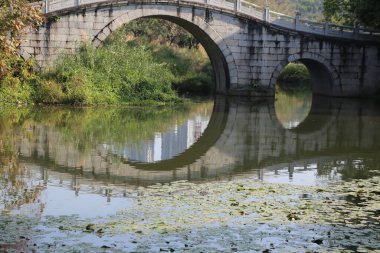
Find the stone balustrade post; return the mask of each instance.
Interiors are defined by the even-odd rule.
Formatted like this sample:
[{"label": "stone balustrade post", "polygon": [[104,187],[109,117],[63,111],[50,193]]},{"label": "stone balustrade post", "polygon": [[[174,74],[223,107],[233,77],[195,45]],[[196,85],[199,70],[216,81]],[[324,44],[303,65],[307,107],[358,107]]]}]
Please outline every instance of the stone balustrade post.
[{"label": "stone balustrade post", "polygon": [[241,4],[241,0],[235,0],[235,11],[238,12],[240,11],[241,7],[240,8]]},{"label": "stone balustrade post", "polygon": [[45,13],[48,13],[49,9],[48,8],[48,0],[45,0]]},{"label": "stone balustrade post", "polygon": [[354,38],[358,38],[359,37],[360,27],[359,23],[357,22],[355,22],[354,25],[353,32]]},{"label": "stone balustrade post", "polygon": [[300,12],[298,11],[297,10],[295,14],[294,25],[294,29],[297,30],[299,29]]},{"label": "stone balustrade post", "polygon": [[81,0],[77,0],[77,6],[80,6],[81,2]]},{"label": "stone balustrade post", "polygon": [[269,6],[267,6],[264,8],[263,17],[264,22],[265,21],[269,21],[269,13],[270,11]]},{"label": "stone balustrade post", "polygon": [[330,23],[326,22],[324,24],[323,30],[324,28],[324,35],[327,35],[328,33],[329,28],[329,24]]}]

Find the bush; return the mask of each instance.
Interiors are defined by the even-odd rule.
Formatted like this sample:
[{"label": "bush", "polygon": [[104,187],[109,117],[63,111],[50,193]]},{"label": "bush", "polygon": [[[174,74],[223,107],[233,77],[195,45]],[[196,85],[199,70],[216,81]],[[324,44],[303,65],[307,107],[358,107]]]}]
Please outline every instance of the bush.
[{"label": "bush", "polygon": [[55,104],[60,103],[65,100],[65,95],[62,90],[62,87],[56,82],[52,80],[44,80],[38,79],[40,80],[37,80],[34,86],[34,95],[33,95],[35,103]]},{"label": "bush", "polygon": [[77,54],[73,57],[63,57],[58,63],[56,68],[45,74],[46,78],[55,79],[54,81],[62,83],[62,91],[66,96],[63,102],[70,103],[93,104],[105,103],[109,104],[122,103],[132,103],[146,101],[171,102],[178,101],[177,95],[171,88],[171,84],[174,77],[166,65],[158,63],[153,59],[151,52],[142,46],[131,47],[118,41],[114,41],[113,43],[107,44],[104,47],[97,49],[90,45],[85,45],[81,47]]},{"label": "bush", "polygon": [[308,83],[311,79],[310,73],[305,65],[298,63],[289,63],[284,69],[281,73],[278,79],[279,82],[302,84]]},{"label": "bush", "polygon": [[10,104],[14,105],[23,104],[27,104],[32,102],[31,96],[32,92],[31,86],[23,84],[18,77],[11,77],[7,76],[9,77],[4,78],[0,88],[0,103],[3,104]]},{"label": "bush", "polygon": [[90,97],[89,96],[90,91],[89,90],[87,85],[86,84],[85,80],[78,76],[74,76],[67,82],[65,84],[63,88],[66,94],[66,103],[73,104],[89,104],[92,102]]}]

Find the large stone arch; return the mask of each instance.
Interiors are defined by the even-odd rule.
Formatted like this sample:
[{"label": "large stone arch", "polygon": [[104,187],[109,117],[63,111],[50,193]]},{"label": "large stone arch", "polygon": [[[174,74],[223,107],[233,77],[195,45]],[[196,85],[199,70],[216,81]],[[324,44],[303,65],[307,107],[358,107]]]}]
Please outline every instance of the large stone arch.
[{"label": "large stone arch", "polygon": [[156,18],[170,21],[184,28],[196,37],[204,47],[209,57],[214,70],[216,86],[215,89],[217,93],[225,93],[229,90],[231,77],[237,75],[237,67],[232,53],[222,38],[217,31],[203,19],[197,16],[194,16],[189,13],[178,12],[176,6],[167,6],[167,8],[160,8],[156,7],[144,9],[144,5],[132,10],[128,10],[125,14],[119,16],[104,26],[92,39],[93,43],[97,46],[101,45],[110,34],[122,26],[134,20],[141,18]]},{"label": "large stone arch", "polygon": [[273,87],[275,86],[279,76],[287,64],[294,62],[300,62],[304,64],[308,69],[312,77],[312,89],[314,94],[328,95],[332,95],[341,85],[339,75],[339,73],[333,65],[325,58],[320,54],[308,52],[302,53],[296,53],[291,55],[285,60],[279,63],[272,74],[270,81],[270,86]]}]

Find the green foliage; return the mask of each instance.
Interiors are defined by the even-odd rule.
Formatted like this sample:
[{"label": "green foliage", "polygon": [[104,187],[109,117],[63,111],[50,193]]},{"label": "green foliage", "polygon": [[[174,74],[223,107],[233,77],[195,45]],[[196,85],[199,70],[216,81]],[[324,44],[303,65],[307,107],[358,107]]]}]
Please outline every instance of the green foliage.
[{"label": "green foliage", "polygon": [[[181,101],[177,95],[175,90],[182,92],[209,92],[213,82],[211,65],[206,54],[200,45],[192,47],[180,47],[175,43],[182,43],[178,39],[167,44],[159,41],[165,41],[170,37],[165,29],[161,36],[154,26],[152,32],[146,26],[152,23],[138,23],[131,22],[132,28],[136,26],[149,30],[140,32],[151,35],[135,38],[125,31],[131,28],[124,28],[114,33],[106,40],[104,45],[98,49],[90,45],[83,45],[75,55],[62,55],[54,67],[37,75],[34,70],[34,62],[24,60],[16,56],[7,58],[6,63],[10,68],[3,80],[0,89],[0,104],[23,104],[30,103],[57,104],[78,104],[85,105],[130,103],[134,104],[147,103],[173,103]],[[171,29],[181,34],[189,34],[176,29]],[[152,42],[147,42],[152,38],[156,39]]]},{"label": "green foliage", "polygon": [[213,70],[207,54],[204,49],[194,37],[188,32],[179,26],[166,20],[154,19],[139,19],[131,22],[107,39],[106,43],[112,43],[115,41],[121,41],[128,43],[132,46],[143,46],[153,52],[153,58],[158,62],[167,66],[175,78],[172,82],[174,89],[181,93],[186,93],[209,94],[213,92],[214,86]]},{"label": "green foliage", "polygon": [[210,62],[202,47],[189,49],[185,48],[183,49],[164,46],[156,47],[156,48],[153,54],[156,60],[162,64],[166,63],[175,77],[173,81],[173,88],[180,93],[205,94],[209,94],[213,92],[214,87],[213,70]]},{"label": "green foliage", "polygon": [[54,104],[60,103],[60,102],[64,100],[65,96],[59,84],[51,80],[44,81],[38,80],[40,81],[37,81],[34,87],[34,91],[35,91],[33,95],[35,102],[39,103]]},{"label": "green foliage", "polygon": [[324,0],[324,13],[327,19],[332,22],[336,22],[344,24],[352,25],[356,23],[359,23],[366,26],[376,28],[380,28],[380,18],[379,14],[380,10],[380,1],[376,0]]},{"label": "green foliage", "polygon": [[323,5],[322,0],[300,0],[297,6],[300,14],[303,18],[314,20],[318,20],[322,21],[323,19]]},{"label": "green foliage", "polygon": [[177,82],[173,83],[173,87],[180,93],[185,93],[198,94],[202,95],[211,94],[214,90],[214,86],[212,85],[213,81],[209,74],[202,72],[204,73],[190,73],[182,77],[183,78],[178,78]]},{"label": "green foliage", "polygon": [[289,63],[284,69],[281,73],[278,79],[278,85],[283,88],[285,88],[291,86],[309,86],[311,79],[311,78],[310,74],[306,66],[300,63]]},{"label": "green foliage", "polygon": [[19,56],[17,51],[21,41],[21,36],[28,26],[34,26],[41,25],[44,19],[38,8],[28,4],[28,1],[22,0],[4,0],[0,2],[0,104],[11,104],[15,105],[24,104],[32,102],[32,96],[33,90],[29,83],[33,82],[36,78],[34,71],[34,67],[35,65],[33,60],[24,60]]},{"label": "green foliage", "polygon": [[251,2],[257,4],[261,6],[265,6],[266,2],[267,2],[270,9],[279,12],[293,16],[298,11],[302,17],[302,18],[316,20],[323,20],[323,0],[296,0],[298,1],[292,0],[248,0]]},{"label": "green foliage", "polygon": [[32,91],[30,87],[19,81],[21,80],[16,77],[6,77],[5,79],[4,77],[2,84],[0,88],[0,103],[3,104],[12,104],[16,105],[22,104],[26,104],[31,101],[31,95]]},{"label": "green foliage", "polygon": [[14,65],[11,64],[18,58],[17,53],[17,49],[21,42],[20,35],[30,26],[36,26],[40,25],[44,22],[44,18],[38,8],[28,4],[28,1],[22,0],[2,0],[0,3],[0,83],[5,78],[9,78],[10,72],[12,72]]},{"label": "green foliage", "polygon": [[150,18],[146,19],[142,18],[131,22],[126,26],[122,28],[122,32],[118,34],[132,34],[134,38],[141,37],[145,38],[148,41],[154,41],[171,46],[175,45],[181,47],[193,48],[198,46],[199,42],[195,39],[193,35],[181,27],[169,21],[158,19]]},{"label": "green foliage", "polygon": [[90,45],[86,45],[82,46],[76,55],[62,57],[55,68],[44,74],[44,78],[52,82],[51,84],[58,83],[63,96],[63,98],[55,87],[46,92],[55,94],[54,96],[42,97],[41,103],[52,103],[51,97],[60,98],[59,103],[102,104],[131,103],[136,103],[153,101],[164,102],[177,102],[179,100],[176,94],[171,88],[171,83],[174,78],[172,74],[166,66],[155,61],[150,51],[142,46],[134,46],[134,47],[117,40],[113,40],[112,43],[108,43],[103,47],[96,49]]},{"label": "green foliage", "polygon": [[2,77],[0,85],[0,104],[10,104],[14,105],[27,104],[32,102],[32,96],[33,90],[29,83],[34,82],[36,78],[33,68],[34,64],[34,60],[25,60],[20,57],[16,55],[8,55],[4,60],[9,69]]}]

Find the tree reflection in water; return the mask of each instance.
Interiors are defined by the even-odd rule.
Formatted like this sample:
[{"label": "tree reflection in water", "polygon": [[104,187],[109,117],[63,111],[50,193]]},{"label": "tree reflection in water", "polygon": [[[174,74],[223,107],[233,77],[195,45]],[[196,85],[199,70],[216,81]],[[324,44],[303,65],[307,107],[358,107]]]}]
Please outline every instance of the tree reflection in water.
[{"label": "tree reflection in water", "polygon": [[285,129],[291,129],[296,127],[306,119],[311,109],[312,103],[312,93],[310,89],[305,88],[290,90],[284,90],[280,88],[276,88],[276,96],[275,107],[276,115],[278,119]]},{"label": "tree reflection in water", "polygon": [[25,119],[30,112],[28,109],[8,110],[4,109],[0,115],[0,211],[5,214],[13,210],[19,209],[26,204],[34,204],[32,209],[30,205],[28,212],[30,215],[33,211],[37,214],[43,211],[44,205],[40,201],[40,195],[44,187],[41,181],[35,178],[34,177],[33,173],[20,163],[19,158],[19,153],[17,149],[17,144],[21,136],[20,134],[24,128]]}]

